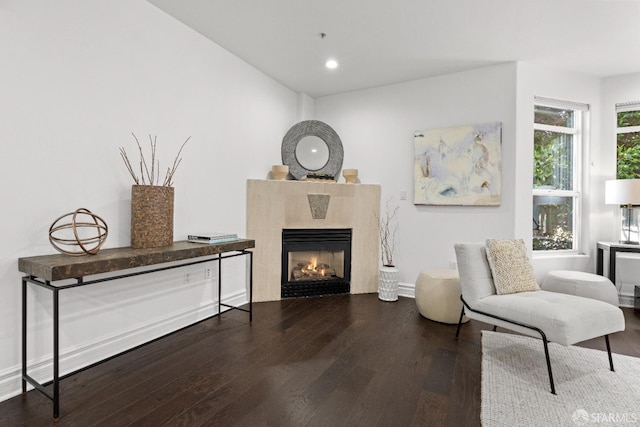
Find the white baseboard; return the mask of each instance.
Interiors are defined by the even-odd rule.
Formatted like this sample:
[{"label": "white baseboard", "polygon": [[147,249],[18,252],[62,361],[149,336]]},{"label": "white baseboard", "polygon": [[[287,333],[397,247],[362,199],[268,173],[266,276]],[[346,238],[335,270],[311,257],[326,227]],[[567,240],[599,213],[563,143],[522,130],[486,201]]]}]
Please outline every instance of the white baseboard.
[{"label": "white baseboard", "polygon": [[413,283],[409,283],[399,282],[398,287],[398,295],[401,296],[411,298],[415,298],[415,284]]},{"label": "white baseboard", "polygon": [[619,294],[619,302],[621,307],[633,308],[634,306],[634,299],[635,299],[634,295],[630,294]]},{"label": "white baseboard", "polygon": [[[134,329],[94,342],[82,343],[72,348],[61,349],[60,356],[60,376],[73,372],[158,338],[212,316],[218,312],[218,300],[209,300],[201,303],[199,307],[186,310],[180,313],[155,320],[147,324],[139,325]],[[22,392],[21,373],[21,366],[17,365],[0,372],[0,402],[18,395]],[[52,355],[40,360],[28,360],[28,374],[39,381],[46,382],[52,378],[53,366]],[[223,300],[227,305],[239,306],[247,303],[245,291],[240,291],[230,295],[225,295]],[[230,309],[222,307],[222,313]],[[28,385],[28,390],[33,389],[32,385]]]}]

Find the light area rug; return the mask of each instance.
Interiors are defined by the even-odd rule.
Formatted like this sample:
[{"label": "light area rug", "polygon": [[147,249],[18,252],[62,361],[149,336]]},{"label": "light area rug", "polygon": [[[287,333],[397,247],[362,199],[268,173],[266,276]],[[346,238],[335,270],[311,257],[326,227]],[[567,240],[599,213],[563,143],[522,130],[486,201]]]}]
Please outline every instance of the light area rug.
[{"label": "light area rug", "polygon": [[640,426],[640,359],[613,353],[615,372],[611,372],[606,351],[549,343],[549,350],[557,395],[551,394],[542,340],[518,335],[487,331],[482,332],[481,423],[485,426],[592,426],[596,425],[617,426]]}]

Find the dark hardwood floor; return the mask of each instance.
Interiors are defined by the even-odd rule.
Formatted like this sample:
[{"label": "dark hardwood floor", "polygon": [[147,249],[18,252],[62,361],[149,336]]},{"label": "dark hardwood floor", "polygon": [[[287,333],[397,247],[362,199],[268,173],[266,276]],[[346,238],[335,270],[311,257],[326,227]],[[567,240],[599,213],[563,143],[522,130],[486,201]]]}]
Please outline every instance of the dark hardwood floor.
[{"label": "dark hardwood floor", "polygon": [[[294,299],[254,304],[254,320],[250,325],[246,313],[235,311],[201,322],[68,377],[61,382],[61,416],[58,426],[227,426],[479,426],[480,400],[481,330],[490,327],[472,320],[463,326],[460,338],[454,339],[456,326],[437,323],[420,317],[413,299],[402,298],[396,303],[380,302],[375,294]],[[52,424],[52,403],[39,393],[33,391],[0,403],[0,426],[44,426]],[[624,309],[628,329],[611,337],[613,353],[640,356],[640,317],[630,309]],[[587,347],[605,349],[604,338],[581,344]]]}]

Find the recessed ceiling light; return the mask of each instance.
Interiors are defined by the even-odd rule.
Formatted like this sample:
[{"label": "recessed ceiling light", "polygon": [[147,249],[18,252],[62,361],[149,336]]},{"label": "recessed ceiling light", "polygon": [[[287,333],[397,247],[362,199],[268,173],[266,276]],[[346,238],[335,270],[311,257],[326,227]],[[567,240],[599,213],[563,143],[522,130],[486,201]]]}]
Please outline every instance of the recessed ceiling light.
[{"label": "recessed ceiling light", "polygon": [[336,60],[332,59],[331,59],[326,62],[325,66],[330,69],[334,69],[338,67],[338,64]]}]

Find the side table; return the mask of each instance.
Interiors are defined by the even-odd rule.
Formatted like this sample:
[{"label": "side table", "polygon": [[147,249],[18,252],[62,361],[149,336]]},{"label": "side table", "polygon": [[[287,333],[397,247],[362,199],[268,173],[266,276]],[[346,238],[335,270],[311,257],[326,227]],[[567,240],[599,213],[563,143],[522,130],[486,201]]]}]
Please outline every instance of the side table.
[{"label": "side table", "polygon": [[[235,241],[211,245],[183,241],[175,242],[171,246],[145,249],[117,248],[103,249],[98,254],[84,257],[74,257],[60,254],[18,258],[18,269],[25,274],[22,279],[22,393],[27,393],[27,382],[53,402],[53,417],[56,421],[60,415],[60,403],[59,340],[60,332],[59,293],[64,290],[95,284],[212,261],[218,263],[218,312],[212,315],[220,315],[223,307],[243,311],[249,313],[249,322],[252,322],[253,253],[247,250],[255,247],[255,240],[240,239]],[[30,376],[28,372],[27,341],[27,285],[34,285],[51,291],[53,304],[53,374],[50,391],[47,383],[43,383]],[[222,302],[222,260],[239,256],[249,256],[249,269],[248,308],[235,307]],[[151,266],[155,268],[132,272],[128,269]],[[109,277],[93,278],[89,277],[109,272]],[[75,282],[69,283],[54,283],[70,279]]]},{"label": "side table", "polygon": [[640,253],[640,245],[615,243],[611,242],[597,242],[596,272],[600,275],[604,275],[604,252],[606,249],[609,253],[608,267],[609,271],[608,277],[615,286],[616,282],[616,267],[617,253]]}]

